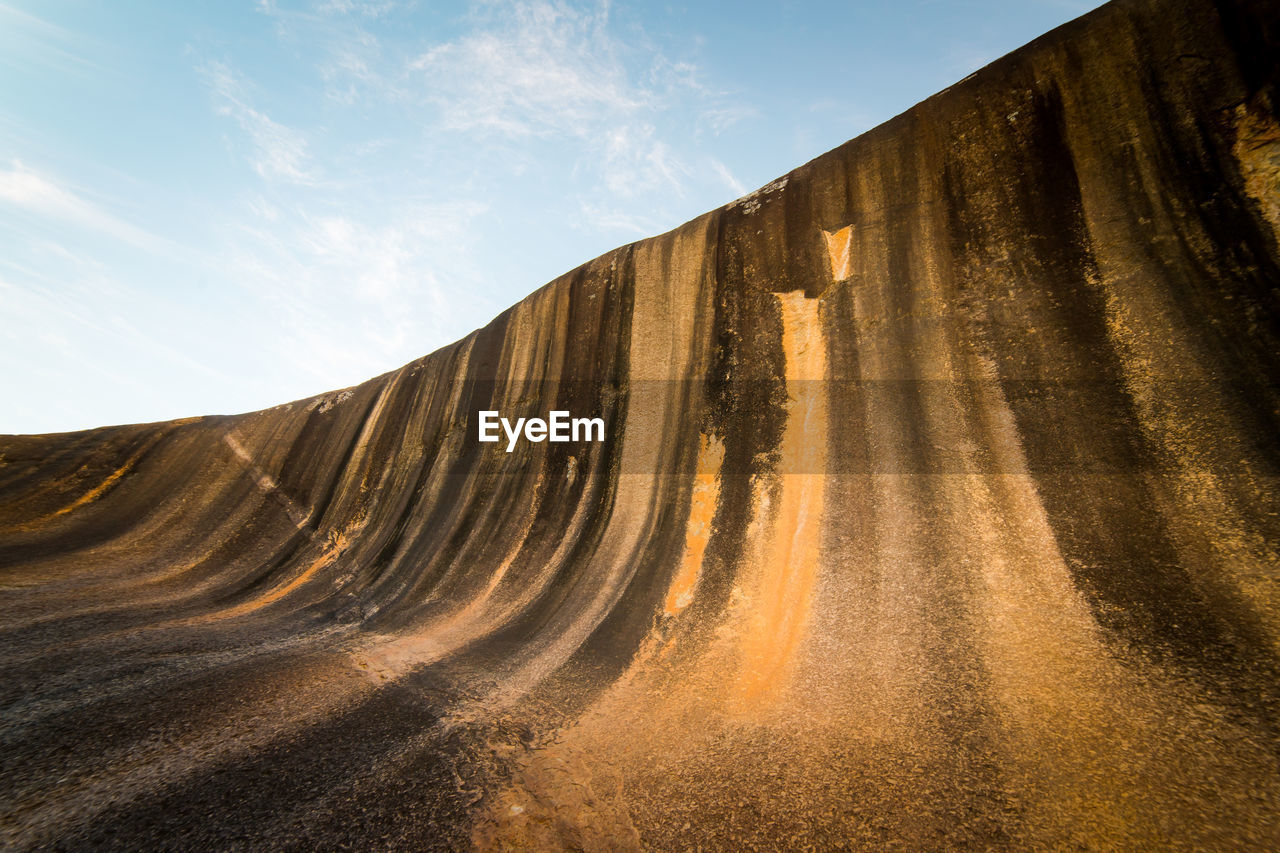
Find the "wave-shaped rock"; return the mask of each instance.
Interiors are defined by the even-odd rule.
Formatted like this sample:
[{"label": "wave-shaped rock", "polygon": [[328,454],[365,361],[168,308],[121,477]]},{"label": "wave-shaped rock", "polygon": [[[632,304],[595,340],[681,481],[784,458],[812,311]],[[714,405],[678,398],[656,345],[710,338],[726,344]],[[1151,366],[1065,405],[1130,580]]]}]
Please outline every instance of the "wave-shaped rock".
[{"label": "wave-shaped rock", "polygon": [[[1261,849],[1280,836],[1278,701],[1280,637],[1280,126],[1276,123],[1280,6],[1245,0],[1119,0],[1028,45],[894,119],[746,197],[663,235],[615,250],[554,281],[460,342],[351,389],[250,414],[0,439],[0,836],[6,848],[832,849],[839,848]],[[604,420],[604,441],[479,443],[479,412],[518,418],[560,411]]]}]

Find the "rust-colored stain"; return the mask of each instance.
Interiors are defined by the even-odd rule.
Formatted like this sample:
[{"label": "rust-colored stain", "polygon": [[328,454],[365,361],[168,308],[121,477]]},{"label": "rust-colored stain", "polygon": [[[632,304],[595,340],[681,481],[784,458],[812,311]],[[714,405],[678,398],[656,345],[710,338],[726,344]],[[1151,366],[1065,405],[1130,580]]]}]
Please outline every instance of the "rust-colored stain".
[{"label": "rust-colored stain", "polygon": [[832,279],[838,282],[847,279],[851,273],[851,248],[853,229],[853,225],[848,225],[834,232],[821,231],[828,254]]},{"label": "rust-colored stain", "polygon": [[283,584],[274,587],[257,596],[226,609],[209,614],[205,619],[224,619],[237,617],[265,608],[291,594],[313,579],[319,572],[333,564],[350,545],[365,524],[364,518],[358,518],[341,531],[335,531],[319,543],[320,553],[299,572]]},{"label": "rust-colored stain", "polygon": [[717,480],[723,459],[723,447],[714,437],[702,436],[699,452],[697,472],[694,477],[689,517],[686,527],[686,541],[681,563],[665,599],[664,610],[667,615],[676,616],[692,602],[704,555],[710,536],[718,494]]},{"label": "rust-colored stain", "polygon": [[99,483],[68,504],[50,513],[24,523],[24,527],[35,528],[42,524],[69,514],[97,500],[105,494],[130,472],[145,453],[159,440],[160,436],[156,436],[133,454]]},{"label": "rust-colored stain", "polygon": [[800,291],[779,295],[783,326],[783,347],[788,395],[786,428],[782,439],[779,467],[782,471],[777,506],[767,505],[761,509],[766,517],[760,528],[762,540],[757,544],[758,578],[755,588],[746,593],[749,611],[742,643],[743,669],[739,684],[747,701],[753,701],[779,688],[806,624],[818,568],[823,501],[827,421],[825,395],[826,358],[818,313],[819,299],[808,299]]}]

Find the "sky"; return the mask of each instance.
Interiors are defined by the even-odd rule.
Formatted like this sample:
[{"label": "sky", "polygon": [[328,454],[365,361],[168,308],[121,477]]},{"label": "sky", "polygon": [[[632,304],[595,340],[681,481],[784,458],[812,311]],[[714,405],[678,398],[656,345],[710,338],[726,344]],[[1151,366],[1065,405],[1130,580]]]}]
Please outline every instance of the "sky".
[{"label": "sky", "polygon": [[361,382],[461,338],[546,282],[619,245],[660,233],[722,205],[866,131],[1043,33],[1101,4],[1087,0],[907,0],[867,2],[561,2],[557,0],[210,0],[131,2],[0,0],[0,433],[36,433],[254,410]]}]

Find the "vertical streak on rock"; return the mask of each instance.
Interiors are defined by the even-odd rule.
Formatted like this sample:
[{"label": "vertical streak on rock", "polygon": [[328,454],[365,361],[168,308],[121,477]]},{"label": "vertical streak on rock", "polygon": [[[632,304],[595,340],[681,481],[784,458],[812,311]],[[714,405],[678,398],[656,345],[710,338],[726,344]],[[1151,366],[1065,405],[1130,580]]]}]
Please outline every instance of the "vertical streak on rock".
[{"label": "vertical streak on rock", "polygon": [[[1221,200],[1229,188],[1201,181],[1227,140],[1214,140],[1183,97],[1196,90],[1185,62],[1166,69],[1153,62],[1143,72],[1147,87],[1158,87],[1167,99],[1149,110],[1151,91],[1136,86],[1107,101],[1092,96],[1089,87],[1062,87],[1062,133],[1077,172],[1082,222],[1097,270],[1088,283],[1103,301],[1107,340],[1115,352],[1118,377],[1133,407],[1137,427],[1155,460],[1151,470],[1140,475],[1190,590],[1176,604],[1214,612],[1214,617],[1193,615],[1209,624],[1202,666],[1236,666],[1257,672],[1263,681],[1275,681],[1276,665],[1256,654],[1269,646],[1269,657],[1280,651],[1280,587],[1275,582],[1278,494],[1267,476],[1273,464],[1260,437],[1274,430],[1279,413],[1272,395],[1269,418],[1253,419],[1241,399],[1265,399],[1258,386],[1275,381],[1275,375],[1251,378],[1258,361],[1274,368],[1274,342],[1265,343],[1265,312],[1250,290],[1250,271],[1232,269],[1235,246],[1224,246],[1216,233],[1230,232],[1232,243],[1247,246],[1266,239],[1229,219]],[[1252,114],[1242,105],[1222,121],[1236,120],[1233,157],[1252,152],[1261,166],[1270,144],[1269,175],[1276,180],[1280,132],[1273,119],[1242,120]],[[1209,19],[1175,29],[1181,54],[1189,56],[1208,39],[1219,37]],[[1106,120],[1128,123],[1130,138],[1120,162],[1094,130]],[[1258,188],[1261,171],[1241,162],[1245,195]],[[1255,335],[1270,357],[1241,361],[1238,352],[1250,346]],[[1274,199],[1256,198],[1264,218],[1276,210]],[[1223,326],[1242,331],[1232,340],[1221,336]],[[1233,626],[1222,626],[1222,614],[1231,614]]]},{"label": "vertical streak on rock", "polygon": [[[1137,685],[1108,658],[1099,630],[1062,557],[1019,441],[1015,418],[997,384],[984,378],[971,383],[975,445],[985,449],[994,472],[957,476],[956,513],[967,522],[955,528],[963,562],[977,569],[976,633],[992,696],[1013,746],[1006,760],[1011,771],[1024,775],[1011,785],[1046,843],[1089,845],[1091,831],[1152,841],[1152,829],[1138,804],[1153,782],[1150,768],[1117,766],[1116,758],[1140,740],[1148,708],[1139,712]],[[1102,729],[1092,723],[1123,695],[1132,714]],[[970,375],[985,377],[995,375],[995,366],[976,353]]]},{"label": "vertical streak on rock", "polygon": [[668,591],[664,604],[664,612],[671,617],[679,614],[692,602],[699,577],[706,548],[709,538],[719,492],[718,479],[725,449],[715,437],[704,435],[701,440],[688,517],[684,550],[679,568]]},{"label": "vertical streak on rock", "polygon": [[801,290],[777,296],[781,308],[788,397],[787,420],[780,447],[779,480],[775,501],[761,508],[761,524],[752,526],[763,538],[755,544],[756,588],[746,593],[748,612],[746,632],[742,639],[743,667],[738,687],[748,703],[774,693],[782,686],[805,627],[817,575],[826,460],[827,417],[825,395],[826,358],[818,313],[819,299],[807,299]]},{"label": "vertical streak on rock", "polygon": [[[536,596],[542,586],[529,583],[510,595],[495,595],[526,544],[537,513],[538,501],[532,500],[523,508],[521,521],[512,524],[518,531],[506,555],[492,572],[476,571],[477,565],[470,566],[476,576],[487,579],[484,588],[474,597],[444,617],[431,619],[415,629],[394,635],[379,635],[360,645],[352,654],[354,664],[376,678],[383,679],[399,677],[443,658],[492,631]],[[540,493],[540,486],[535,486],[534,493]]]},{"label": "vertical streak on rock", "polygon": [[823,230],[823,235],[830,261],[832,279],[836,282],[843,281],[849,277],[851,270],[851,241],[853,226],[847,225],[833,233]]}]

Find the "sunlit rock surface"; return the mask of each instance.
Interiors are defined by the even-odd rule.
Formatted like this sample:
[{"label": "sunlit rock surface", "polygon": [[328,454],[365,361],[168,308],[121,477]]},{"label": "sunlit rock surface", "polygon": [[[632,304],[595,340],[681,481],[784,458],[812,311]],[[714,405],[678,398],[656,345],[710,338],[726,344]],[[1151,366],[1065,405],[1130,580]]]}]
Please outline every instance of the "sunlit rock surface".
[{"label": "sunlit rock surface", "polygon": [[[252,414],[0,440],[0,845],[8,849],[826,849],[1266,849],[1280,839],[1280,249],[1279,4],[1241,0],[1122,0],[1052,33],[749,196],[664,235],[621,248],[556,280],[460,342],[354,388]],[[479,410],[517,417],[563,410],[607,420],[606,442],[479,444]]]}]

